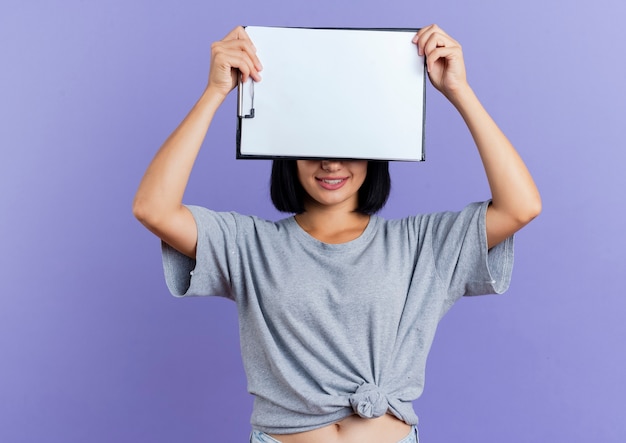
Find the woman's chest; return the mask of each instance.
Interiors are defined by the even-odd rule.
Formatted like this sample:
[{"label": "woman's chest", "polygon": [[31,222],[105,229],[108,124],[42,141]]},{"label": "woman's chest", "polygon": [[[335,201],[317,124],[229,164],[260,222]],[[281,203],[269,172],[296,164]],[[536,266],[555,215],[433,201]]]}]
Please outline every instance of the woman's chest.
[{"label": "woman's chest", "polygon": [[353,251],[291,249],[278,244],[270,248],[264,248],[262,253],[242,255],[242,274],[240,294],[244,296],[243,302],[257,305],[269,318],[278,316],[290,322],[309,321],[315,317],[330,317],[350,322],[350,318],[368,319],[377,322],[398,320],[404,308],[414,274],[417,256],[409,247],[392,249],[372,246]]}]

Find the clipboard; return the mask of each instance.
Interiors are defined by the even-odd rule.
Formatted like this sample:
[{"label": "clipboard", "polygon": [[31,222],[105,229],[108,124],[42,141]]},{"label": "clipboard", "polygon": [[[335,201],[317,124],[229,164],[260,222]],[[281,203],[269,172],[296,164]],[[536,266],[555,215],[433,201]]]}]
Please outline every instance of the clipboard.
[{"label": "clipboard", "polygon": [[251,159],[300,158],[305,159],[330,158],[405,161],[424,161],[425,87],[425,60],[411,41],[418,29],[295,28],[247,26],[246,31],[257,49],[257,54],[264,66],[261,82],[255,82],[250,78],[244,83],[239,81],[238,92],[237,159]]}]

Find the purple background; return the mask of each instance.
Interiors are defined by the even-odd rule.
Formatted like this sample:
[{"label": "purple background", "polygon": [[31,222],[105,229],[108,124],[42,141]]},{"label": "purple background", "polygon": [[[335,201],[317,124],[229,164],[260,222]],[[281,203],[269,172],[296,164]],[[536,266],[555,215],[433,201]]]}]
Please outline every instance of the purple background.
[{"label": "purple background", "polygon": [[[625,324],[624,191],[626,90],[623,24],[626,8],[621,0],[585,2],[530,0],[340,2],[336,0],[231,2],[191,1],[3,1],[0,13],[0,245],[0,442],[246,442],[251,405],[240,360],[234,303],[216,298],[178,300],[168,295],[162,276],[158,241],[133,219],[130,204],[141,176],[153,154],[199,96],[205,84],[211,44],[238,24],[305,26],[413,27],[437,22],[463,44],[471,85],[525,158],[542,192],[545,212],[519,235],[513,281],[509,294],[461,300],[443,320],[429,360],[425,394],[415,403],[424,442],[626,442]],[[383,215],[390,218],[440,209],[460,209],[465,203],[489,197],[486,182],[466,128],[448,103],[429,85],[427,93],[427,163],[392,165],[394,193]],[[268,199],[268,161],[235,161],[235,103],[233,94],[216,116],[192,178],[185,201],[277,219]],[[346,66],[337,69],[348,80],[359,73]]]}]

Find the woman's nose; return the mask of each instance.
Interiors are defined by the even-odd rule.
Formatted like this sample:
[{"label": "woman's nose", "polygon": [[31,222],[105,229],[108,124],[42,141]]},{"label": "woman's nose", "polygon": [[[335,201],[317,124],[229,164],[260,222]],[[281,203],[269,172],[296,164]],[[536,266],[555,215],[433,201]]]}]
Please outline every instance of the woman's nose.
[{"label": "woman's nose", "polygon": [[331,172],[336,171],[341,169],[341,164],[343,163],[339,160],[330,160],[326,159],[328,160],[322,160],[322,169],[328,172]]}]

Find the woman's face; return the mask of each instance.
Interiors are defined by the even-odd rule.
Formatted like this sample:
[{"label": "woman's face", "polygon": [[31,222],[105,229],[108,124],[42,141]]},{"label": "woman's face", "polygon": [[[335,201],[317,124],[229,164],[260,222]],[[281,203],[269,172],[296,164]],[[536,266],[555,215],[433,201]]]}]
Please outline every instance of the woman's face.
[{"label": "woman's face", "polygon": [[302,186],[310,198],[305,201],[305,207],[308,211],[313,204],[325,207],[344,207],[348,210],[353,211],[358,207],[358,191],[366,178],[367,170],[367,160],[297,160],[298,177]]}]

